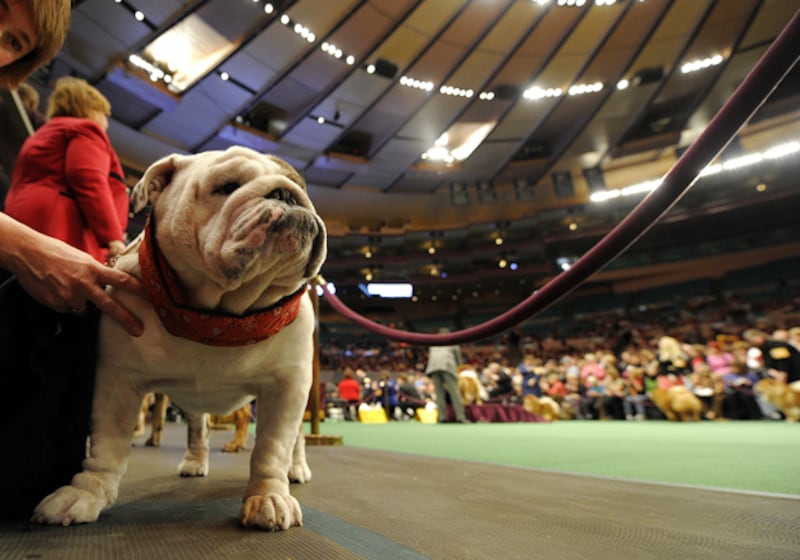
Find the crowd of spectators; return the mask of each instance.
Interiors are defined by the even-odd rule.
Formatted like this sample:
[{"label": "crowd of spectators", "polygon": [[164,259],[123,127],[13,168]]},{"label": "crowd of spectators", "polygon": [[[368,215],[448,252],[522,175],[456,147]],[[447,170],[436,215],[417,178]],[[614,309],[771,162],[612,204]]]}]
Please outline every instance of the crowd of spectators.
[{"label": "crowd of spectators", "polygon": [[[793,296],[754,305],[735,295],[712,302],[707,298],[683,302],[678,310],[638,310],[634,313],[605,313],[576,319],[566,328],[540,332],[523,327],[491,339],[461,346],[464,362],[462,373],[479,378],[484,401],[523,405],[529,396],[557,403],[560,418],[637,420],[665,418],[651,398],[653,390],[682,385],[700,399],[703,419],[783,419],[783,415],[753,388],[760,379],[777,375],[768,357],[761,354],[760,343],[746,333],[762,332],[769,341],[784,342],[800,359],[800,298]],[[414,408],[436,400],[429,380],[424,374],[427,348],[388,341],[361,348],[357,342],[344,347],[333,344],[323,344],[322,364],[327,380],[329,406],[340,402],[336,384],[342,377],[355,379],[361,388],[358,402],[350,401],[351,408],[361,403],[380,403],[394,419],[412,418]],[[782,380],[790,383],[800,376],[799,370]],[[794,366],[781,364],[785,370]]]}]

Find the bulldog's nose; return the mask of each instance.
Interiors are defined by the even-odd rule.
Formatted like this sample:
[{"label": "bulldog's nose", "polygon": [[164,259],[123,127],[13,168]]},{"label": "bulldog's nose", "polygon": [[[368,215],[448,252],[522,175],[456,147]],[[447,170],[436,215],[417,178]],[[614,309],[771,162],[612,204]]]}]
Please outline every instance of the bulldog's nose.
[{"label": "bulldog's nose", "polygon": [[273,190],[266,194],[264,198],[268,199],[272,199],[280,201],[290,205],[297,205],[297,201],[293,194],[292,194],[290,190],[283,188],[278,188]]}]

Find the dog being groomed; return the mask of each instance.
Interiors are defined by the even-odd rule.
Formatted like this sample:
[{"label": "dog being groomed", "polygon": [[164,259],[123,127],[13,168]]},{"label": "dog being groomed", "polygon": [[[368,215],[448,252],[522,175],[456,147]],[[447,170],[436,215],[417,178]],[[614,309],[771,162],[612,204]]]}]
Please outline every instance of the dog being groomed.
[{"label": "dog being groomed", "polygon": [[146,323],[145,333],[139,338],[130,337],[114,320],[101,319],[89,455],[72,482],[49,495],[35,508],[34,522],[64,525],[94,521],[114,503],[126,465],[140,404],[146,392],[166,392],[186,414],[189,429],[188,448],[179,469],[183,476],[205,476],[208,471],[208,436],[204,413],[227,414],[256,398],[258,419],[250,473],[240,514],[241,525],[275,531],[302,524],[302,511],[289,490],[289,480],[308,481],[311,475],[305,456],[302,419],[312,379],[314,312],[307,290],[308,281],[318,273],[326,255],[326,232],[298,173],[284,161],[241,147],[189,156],[170,155],[150,166],[131,195],[137,212],[150,203],[153,207],[144,231],[118,260],[116,266],[143,279],[150,302],[121,293],[117,296]]}]

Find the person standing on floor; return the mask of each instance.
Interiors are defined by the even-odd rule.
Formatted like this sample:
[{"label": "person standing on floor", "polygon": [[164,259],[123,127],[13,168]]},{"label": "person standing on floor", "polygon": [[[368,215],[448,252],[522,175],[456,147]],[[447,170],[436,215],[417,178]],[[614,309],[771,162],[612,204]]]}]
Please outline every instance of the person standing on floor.
[{"label": "person standing on floor", "polygon": [[342,381],[341,379],[337,386],[338,395],[345,408],[345,419],[350,421],[357,420],[357,408],[361,401],[361,385],[354,378],[354,374],[352,368],[348,367],[344,369]]},{"label": "person standing on floor", "polygon": [[58,80],[48,101],[47,122],[25,141],[18,157],[5,203],[6,212],[15,219],[41,232],[61,240],[88,253],[101,262],[112,260],[124,250],[129,207],[128,191],[121,165],[106,133],[111,109],[109,102],[99,91],[80,78],[63,77]]},{"label": "person standing on floor", "polygon": [[[429,348],[428,362],[425,372],[431,379],[434,385],[438,412],[438,422],[443,423],[447,421],[447,396],[451,400],[456,423],[467,423],[463,402],[459,391],[457,373],[458,367],[462,362],[462,358],[460,346],[456,345],[448,346],[433,346]],[[440,334],[449,332],[448,328],[439,329]]]}]

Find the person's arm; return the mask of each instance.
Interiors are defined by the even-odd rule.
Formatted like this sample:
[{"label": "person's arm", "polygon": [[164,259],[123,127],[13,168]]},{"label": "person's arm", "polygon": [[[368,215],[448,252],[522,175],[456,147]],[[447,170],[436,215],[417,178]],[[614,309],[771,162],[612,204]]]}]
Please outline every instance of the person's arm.
[{"label": "person's arm", "polygon": [[[109,175],[113,168],[112,163],[116,158],[106,135],[99,125],[87,119],[76,123],[70,137],[64,156],[64,176],[70,191],[81,210],[82,214],[100,246],[109,248],[112,256],[118,255],[124,248],[125,231],[114,198],[113,189],[124,189],[124,185],[111,183],[117,181]],[[126,206],[123,216],[128,212]]]},{"label": "person's arm", "polygon": [[85,309],[87,301],[91,301],[102,311],[117,321],[133,336],[140,336],[143,330],[143,323],[118,301],[105,291],[104,286],[110,285],[140,296],[144,295],[140,279],[121,271],[104,266],[88,254],[61,241],[38,232],[16,221],[4,213],[0,213],[0,267],[13,272],[21,285],[35,300],[57,311],[77,313]]}]

